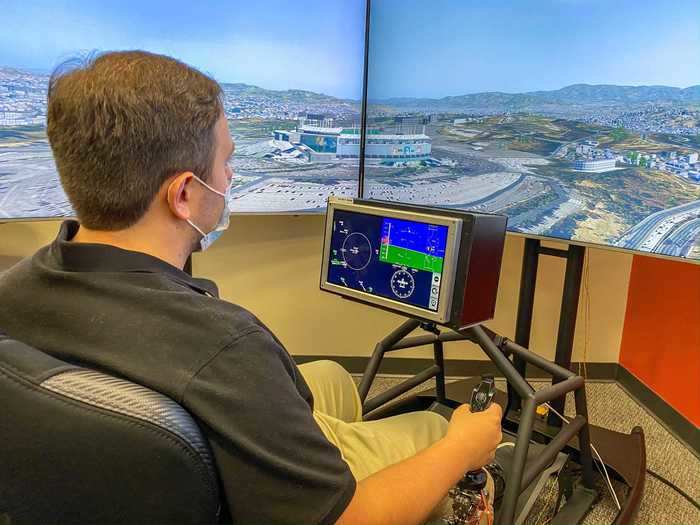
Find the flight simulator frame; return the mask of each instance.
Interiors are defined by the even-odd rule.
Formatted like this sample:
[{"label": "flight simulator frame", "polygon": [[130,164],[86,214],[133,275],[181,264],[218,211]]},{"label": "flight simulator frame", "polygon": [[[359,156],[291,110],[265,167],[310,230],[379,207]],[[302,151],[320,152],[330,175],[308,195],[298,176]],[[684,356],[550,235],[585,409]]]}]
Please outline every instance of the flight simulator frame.
[{"label": "flight simulator frame", "polygon": [[[480,346],[518,395],[522,402],[513,460],[502,502],[496,517],[496,523],[502,525],[513,524],[519,496],[537,476],[541,474],[574,437],[578,437],[580,449],[578,461],[582,468],[581,484],[575,487],[575,493],[557,513],[566,515],[568,523],[579,523],[597,498],[597,492],[594,488],[593,467],[588,420],[587,404],[583,377],[541,357],[536,354],[480,325],[453,332],[440,332],[434,324],[409,319],[377,344],[365,370],[358,389],[363,405],[363,415],[367,415],[383,406],[406,392],[432,378],[436,379],[435,399],[438,403],[450,405],[446,397],[443,344],[450,341],[468,340]],[[398,350],[420,346],[432,343],[434,350],[434,364],[398,385],[368,400],[367,396],[385,354]],[[560,398],[570,392],[574,392],[576,413],[545,446],[537,458],[526,465],[528,450],[533,434],[537,406]],[[557,382],[536,392],[514,366],[511,357],[524,361],[551,375]],[[433,333],[408,337],[418,326]]]}]

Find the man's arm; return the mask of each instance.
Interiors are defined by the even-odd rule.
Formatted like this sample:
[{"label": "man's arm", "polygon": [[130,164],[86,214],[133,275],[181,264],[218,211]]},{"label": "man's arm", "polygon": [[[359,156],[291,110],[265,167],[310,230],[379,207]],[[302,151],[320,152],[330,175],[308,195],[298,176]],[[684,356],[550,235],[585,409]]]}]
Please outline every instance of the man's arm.
[{"label": "man's arm", "polygon": [[477,469],[491,461],[501,437],[500,423],[502,411],[498,405],[494,405],[486,411],[472,414],[464,404],[454,412],[446,437],[414,456],[380,471],[358,483],[352,500],[335,525],[408,525],[424,523],[433,509],[437,506],[466,471]]}]

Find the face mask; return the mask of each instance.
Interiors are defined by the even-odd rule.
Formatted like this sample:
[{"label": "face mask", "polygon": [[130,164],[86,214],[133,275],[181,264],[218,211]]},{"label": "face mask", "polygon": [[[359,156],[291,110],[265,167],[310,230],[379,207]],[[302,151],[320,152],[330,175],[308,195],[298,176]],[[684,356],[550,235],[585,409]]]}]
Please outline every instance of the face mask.
[{"label": "face mask", "polygon": [[224,206],[221,215],[217,224],[212,231],[206,234],[188,218],[187,221],[194,229],[202,235],[202,237],[199,242],[200,246],[198,251],[204,251],[210,247],[221,235],[229,226],[229,218],[230,212],[229,205],[230,193],[232,186],[230,182],[225,193],[220,192],[210,186],[198,177],[196,175],[194,178],[207,189],[223,197],[224,199]]}]

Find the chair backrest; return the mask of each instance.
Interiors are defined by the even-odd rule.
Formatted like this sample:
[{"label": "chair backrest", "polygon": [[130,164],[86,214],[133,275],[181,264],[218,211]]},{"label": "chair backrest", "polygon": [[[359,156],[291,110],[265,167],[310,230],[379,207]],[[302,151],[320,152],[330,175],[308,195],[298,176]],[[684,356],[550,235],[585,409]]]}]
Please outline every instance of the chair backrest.
[{"label": "chair backrest", "polygon": [[104,524],[141,523],[217,523],[220,506],[216,469],[206,440],[190,415],[172,399],[139,385],[96,371],[71,365],[14,340],[0,336],[0,523],[23,524],[46,524],[97,523]]}]

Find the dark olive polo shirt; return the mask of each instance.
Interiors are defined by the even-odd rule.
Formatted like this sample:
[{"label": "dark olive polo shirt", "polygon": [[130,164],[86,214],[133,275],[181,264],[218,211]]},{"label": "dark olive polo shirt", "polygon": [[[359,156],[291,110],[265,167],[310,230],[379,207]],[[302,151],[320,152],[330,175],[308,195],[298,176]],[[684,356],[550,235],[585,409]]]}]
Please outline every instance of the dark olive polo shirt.
[{"label": "dark olive polo shirt", "polygon": [[155,389],[180,403],[197,419],[213,450],[233,523],[333,524],[351,501],[356,482],[336,447],[327,440],[312,417],[313,396],[290,355],[265,325],[245,309],[220,299],[214,282],[194,278],[158,258],[105,245],[69,242],[80,226],[74,221],[64,222],[55,241],[0,275],[0,332],[66,361],[105,371]]}]

